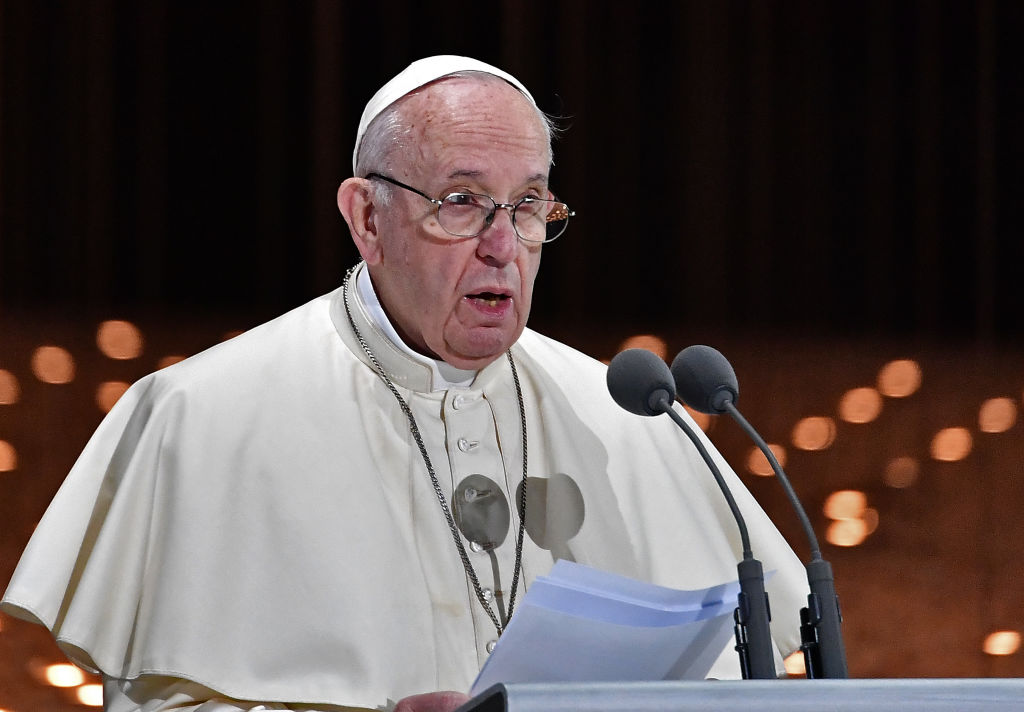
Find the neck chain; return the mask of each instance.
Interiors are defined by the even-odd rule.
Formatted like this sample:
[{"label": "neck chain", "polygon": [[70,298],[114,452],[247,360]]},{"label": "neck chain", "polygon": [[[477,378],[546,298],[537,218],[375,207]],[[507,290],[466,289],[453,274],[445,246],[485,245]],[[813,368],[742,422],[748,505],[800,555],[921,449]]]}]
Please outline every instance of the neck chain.
[{"label": "neck chain", "polygon": [[523,450],[522,480],[518,502],[519,525],[515,548],[515,563],[506,619],[504,623],[489,603],[463,544],[459,530],[431,462],[414,416],[408,403],[402,397],[389,376],[371,350],[356,326],[349,302],[349,288],[352,277],[357,267],[352,267],[346,274],[343,285],[343,301],[348,321],[362,349],[370,361],[377,374],[394,396],[408,420],[410,431],[420,452],[441,508],[451,532],[465,571],[474,588],[477,598],[494,625],[500,637],[512,614],[521,570],[525,525],[527,473],[527,429],[524,400],[516,367],[510,349],[506,354],[512,373],[520,414]]}]

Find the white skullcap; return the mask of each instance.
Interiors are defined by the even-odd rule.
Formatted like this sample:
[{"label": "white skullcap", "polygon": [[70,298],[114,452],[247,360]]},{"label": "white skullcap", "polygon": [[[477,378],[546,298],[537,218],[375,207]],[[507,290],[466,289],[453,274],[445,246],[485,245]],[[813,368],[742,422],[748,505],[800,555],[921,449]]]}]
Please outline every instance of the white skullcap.
[{"label": "white skullcap", "polygon": [[522,92],[535,107],[536,103],[526,87],[514,77],[500,69],[472,58],[450,55],[438,55],[417,60],[379,89],[369,101],[363,111],[358,128],[353,155],[353,171],[355,171],[361,142],[369,124],[380,114],[393,103],[411,92],[431,82],[453,73],[471,71],[487,73],[503,79]]}]

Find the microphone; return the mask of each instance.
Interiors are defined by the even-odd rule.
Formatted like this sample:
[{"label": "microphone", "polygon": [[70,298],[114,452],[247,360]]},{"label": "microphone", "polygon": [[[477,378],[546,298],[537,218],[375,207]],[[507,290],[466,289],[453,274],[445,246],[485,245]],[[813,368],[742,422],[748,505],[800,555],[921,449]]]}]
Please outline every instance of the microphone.
[{"label": "microphone", "polygon": [[773,679],[777,678],[769,626],[770,612],[761,562],[753,557],[745,521],[717,465],[701,440],[685,420],[672,406],[676,396],[676,387],[672,373],[661,358],[646,349],[628,349],[617,354],[610,362],[606,377],[608,389],[616,403],[626,410],[637,415],[650,416],[667,413],[692,442],[711,471],[730,508],[739,529],[743,554],[737,568],[741,591],[738,600],[738,606],[734,613],[736,646],[744,679]]},{"label": "microphone", "polygon": [[841,617],[831,565],[822,558],[816,535],[804,509],[776,457],[763,439],[735,407],[739,389],[734,369],[725,357],[714,348],[703,345],[693,345],[682,350],[673,361],[671,372],[683,401],[692,408],[708,414],[729,414],[754,441],[768,460],[797,515],[811,548],[811,561],[805,564],[810,590],[807,607],[801,610],[802,645],[808,678],[848,678],[846,655],[840,627]]}]

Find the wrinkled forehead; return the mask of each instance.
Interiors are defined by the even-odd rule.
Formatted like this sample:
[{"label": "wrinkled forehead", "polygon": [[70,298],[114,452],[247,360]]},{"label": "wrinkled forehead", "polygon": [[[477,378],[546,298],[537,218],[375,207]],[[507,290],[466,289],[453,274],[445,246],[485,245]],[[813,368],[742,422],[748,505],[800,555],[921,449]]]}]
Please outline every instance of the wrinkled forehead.
[{"label": "wrinkled forehead", "polygon": [[500,79],[485,75],[445,77],[403,98],[396,106],[403,125],[407,127],[409,143],[417,149],[407,158],[426,160],[438,157],[432,154],[497,153],[507,157],[524,156],[545,166],[550,163],[548,134],[541,114],[521,93]]},{"label": "wrinkled forehead", "polygon": [[355,170],[362,141],[368,127],[373,120],[395,103],[419,89],[443,78],[464,73],[480,73],[499,78],[517,89],[529,102],[539,114],[536,103],[526,87],[513,76],[496,67],[471,58],[452,55],[441,55],[417,60],[378,90],[364,108],[357,132],[353,153],[353,170]]}]

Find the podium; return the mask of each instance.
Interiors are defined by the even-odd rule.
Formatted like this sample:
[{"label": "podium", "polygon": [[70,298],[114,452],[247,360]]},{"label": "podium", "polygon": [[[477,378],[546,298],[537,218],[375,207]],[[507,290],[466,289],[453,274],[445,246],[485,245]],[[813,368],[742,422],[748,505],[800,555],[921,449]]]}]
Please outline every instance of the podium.
[{"label": "podium", "polygon": [[459,708],[458,712],[657,712],[665,711],[694,712],[720,712],[730,710],[765,712],[876,712],[897,708],[901,712],[978,712],[996,709],[1024,709],[1024,679],[966,679],[872,679],[766,680],[600,683],[524,683],[493,686]]}]

